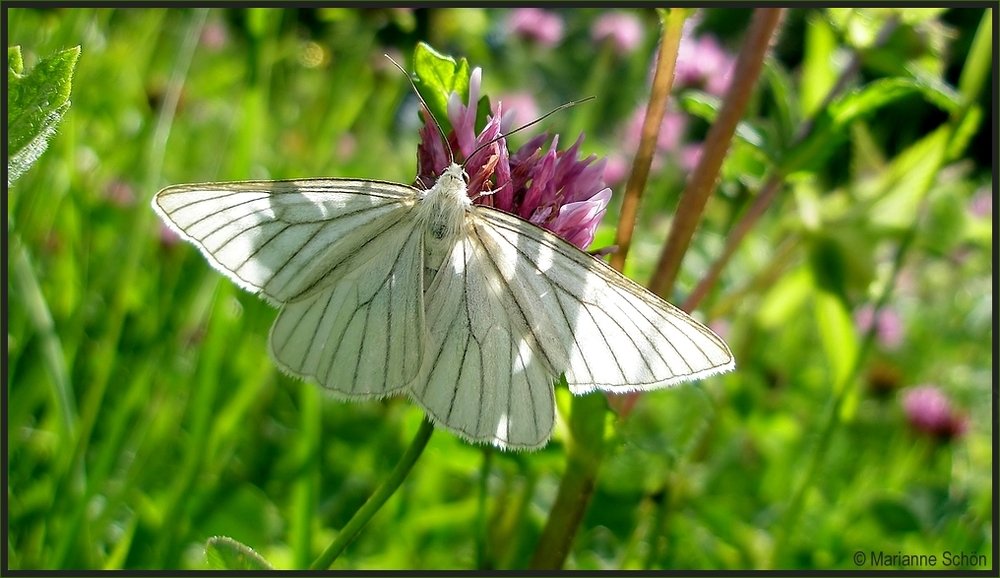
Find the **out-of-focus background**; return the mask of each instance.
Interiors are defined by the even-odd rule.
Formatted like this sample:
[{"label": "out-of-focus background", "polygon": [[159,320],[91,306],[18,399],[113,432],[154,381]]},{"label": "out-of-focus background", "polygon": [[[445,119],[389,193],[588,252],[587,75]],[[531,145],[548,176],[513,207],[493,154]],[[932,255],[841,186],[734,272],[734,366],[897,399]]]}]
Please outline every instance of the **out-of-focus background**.
[{"label": "out-of-focus background", "polygon": [[[307,567],[390,471],[420,424],[421,411],[403,398],[347,405],[278,372],[267,356],[265,338],[277,311],[212,270],[197,251],[166,230],[149,208],[150,197],[163,186],[194,181],[339,176],[413,182],[419,117],[410,87],[384,53],[408,67],[418,40],[482,69],[484,93],[526,122],[565,102],[594,94],[598,98],[545,120],[566,147],[584,132],[583,153],[608,158],[604,179],[616,194],[593,248],[612,245],[622,191],[638,141],[660,28],[654,11],[595,9],[17,9],[6,9],[8,46],[21,46],[26,71],[58,50],[81,46],[68,111],[39,161],[7,190],[7,563],[7,569],[206,569],[205,540],[223,534],[250,546],[279,568]],[[985,9],[833,10],[789,9],[672,296],[679,304],[719,254],[733,225],[760,194],[769,172],[796,153],[801,160],[696,312],[731,344],[738,371],[700,382],[610,402],[608,424],[615,442],[565,567],[575,569],[881,569],[856,552],[937,556],[936,569],[993,568],[992,269],[995,113],[990,86],[968,89],[984,63],[969,57]],[[471,445],[438,431],[408,479],[333,567],[338,568],[526,568],[566,462],[559,428],[552,443],[536,453],[505,453]],[[699,9],[685,27],[670,107],[664,121],[626,273],[641,284],[649,280],[684,184],[729,81],[751,9]],[[795,146],[795,134],[809,121],[847,113],[824,101],[856,53],[860,65],[838,96],[903,80],[905,94],[871,91],[886,99],[809,149]]]}]

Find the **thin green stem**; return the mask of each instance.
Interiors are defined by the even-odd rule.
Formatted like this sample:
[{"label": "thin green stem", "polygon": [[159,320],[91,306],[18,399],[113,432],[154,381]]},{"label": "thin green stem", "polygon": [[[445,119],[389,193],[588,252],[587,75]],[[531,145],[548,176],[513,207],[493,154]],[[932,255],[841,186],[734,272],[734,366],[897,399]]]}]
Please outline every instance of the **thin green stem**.
[{"label": "thin green stem", "polygon": [[480,475],[477,505],[478,513],[476,539],[476,555],[477,559],[476,568],[481,570],[489,568],[489,555],[487,551],[487,521],[488,517],[487,510],[487,501],[489,474],[492,468],[492,461],[493,451],[491,447],[485,447],[483,451],[483,460]]},{"label": "thin green stem", "polygon": [[314,519],[319,485],[322,410],[321,403],[321,391],[312,383],[300,382],[301,425],[302,431],[299,450],[303,466],[298,469],[298,474],[293,486],[294,505],[292,524],[292,546],[294,567],[305,567],[312,555],[312,524]]},{"label": "thin green stem", "polygon": [[33,268],[30,255],[26,247],[22,244],[18,235],[14,233],[10,240],[11,269],[13,286],[20,294],[24,307],[41,342],[42,355],[45,361],[45,367],[49,372],[53,393],[64,430],[66,439],[73,439],[77,425],[77,407],[61,340],[55,329],[53,318]]},{"label": "thin green stem", "polygon": [[530,569],[560,569],[564,564],[579,526],[582,521],[596,486],[597,478],[604,455],[604,415],[607,408],[606,398],[600,393],[572,397],[569,421],[569,435],[567,441],[567,465],[558,490],[556,499],[534,552],[530,565]]},{"label": "thin green stem", "polygon": [[[191,509],[196,491],[196,487],[206,460],[206,451],[215,405],[221,386],[222,368],[226,358],[226,345],[232,341],[233,327],[218,315],[213,315],[206,332],[208,337],[199,352],[198,367],[192,392],[185,407],[187,439],[186,446],[165,503],[164,514],[157,537],[156,551],[159,558],[158,566],[165,567],[174,559],[191,523]],[[220,311],[222,303],[231,289],[225,288],[216,292],[213,311]]]},{"label": "thin green stem", "polygon": [[334,540],[310,566],[310,570],[328,569],[332,564],[360,532],[368,522],[395,492],[409,473],[424,449],[434,430],[433,423],[425,416],[416,435],[408,448],[389,476],[355,514],[348,522]]}]

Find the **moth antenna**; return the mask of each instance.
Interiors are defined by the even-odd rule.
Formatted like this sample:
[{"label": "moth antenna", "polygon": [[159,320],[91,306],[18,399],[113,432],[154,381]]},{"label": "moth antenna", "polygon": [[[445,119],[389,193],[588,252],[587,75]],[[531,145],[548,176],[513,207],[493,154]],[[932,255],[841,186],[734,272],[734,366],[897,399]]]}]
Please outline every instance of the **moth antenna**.
[{"label": "moth antenna", "polygon": [[478,147],[470,154],[466,158],[468,159],[473,158],[474,155],[485,148],[500,140],[520,131],[530,127],[542,121],[548,117],[564,109],[595,99],[595,96],[590,96],[585,98],[565,103],[555,108],[544,115],[530,122],[503,134],[499,135],[493,139],[484,143]]},{"label": "moth antenna", "polygon": [[406,72],[404,68],[387,54],[384,56],[403,73],[421,104],[424,109],[435,125],[448,152],[449,159],[450,163],[454,163],[454,154],[442,127],[419,92],[411,76]]},{"label": "moth antenna", "polygon": [[499,191],[508,186],[512,186],[512,182],[508,182],[503,185],[497,188],[486,191],[482,191],[476,194],[471,200],[475,201],[483,197],[492,196],[498,193]]}]

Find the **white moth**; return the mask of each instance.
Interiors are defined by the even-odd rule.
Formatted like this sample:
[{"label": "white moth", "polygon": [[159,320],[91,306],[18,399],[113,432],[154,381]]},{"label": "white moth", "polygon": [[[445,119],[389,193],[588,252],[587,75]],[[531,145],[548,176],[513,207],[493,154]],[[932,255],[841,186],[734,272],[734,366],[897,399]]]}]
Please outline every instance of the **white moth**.
[{"label": "white moth", "polygon": [[555,421],[553,381],[563,372],[574,395],[597,390],[621,392],[655,389],[733,369],[735,360],[725,342],[704,325],[556,235],[509,214],[470,202],[464,170],[453,162],[429,191],[379,180],[317,179],[196,184],[167,187],[154,196],[152,207],[173,230],[198,247],[212,265],[238,285],[281,307],[268,339],[271,358],[286,373],[318,383],[347,399],[368,399],[406,393],[439,425],[467,440],[516,449],[538,449],[549,440]]}]

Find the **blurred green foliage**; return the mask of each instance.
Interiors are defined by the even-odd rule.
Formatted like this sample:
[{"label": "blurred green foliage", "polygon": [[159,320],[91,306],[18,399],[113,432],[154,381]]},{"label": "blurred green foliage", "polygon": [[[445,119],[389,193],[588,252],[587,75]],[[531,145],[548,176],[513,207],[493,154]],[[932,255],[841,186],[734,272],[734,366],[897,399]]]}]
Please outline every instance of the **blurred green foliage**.
[{"label": "blurred green foliage", "polygon": [[[7,446],[8,569],[205,569],[232,559],[284,568],[306,568],[391,470],[421,423],[420,411],[401,398],[349,405],[328,398],[315,386],[282,376],[267,357],[265,339],[276,311],[213,272],[194,248],[177,242],[156,220],[147,202],[162,185],[196,181],[345,175],[411,183],[419,122],[410,87],[382,55],[387,52],[407,68],[417,40],[484,69],[484,91],[490,98],[527,91],[544,111],[595,90],[597,99],[545,121],[554,133],[569,125],[585,129],[584,152],[627,158],[628,120],[643,103],[658,31],[654,12],[634,11],[644,34],[631,53],[613,54],[590,37],[599,9],[559,9],[563,40],[553,47],[509,33],[502,9],[17,9],[8,9],[8,46],[21,46],[25,72],[60,50],[81,46],[69,108],[44,154],[8,189]],[[738,250],[703,310],[733,348],[737,372],[640,397],[631,410],[611,419],[614,444],[566,567],[580,569],[855,568],[855,551],[982,554],[993,565],[992,362],[992,203],[990,128],[996,123],[975,38],[984,9],[827,11],[805,8],[790,10],[674,294],[681,298],[720,251],[727,233],[773,170],[786,175],[782,192]],[[472,446],[437,432],[407,480],[333,568],[524,568],[548,514],[564,465],[561,422],[553,442],[537,453],[513,454]],[[666,151],[648,183],[627,274],[647,280],[687,172],[677,151]],[[937,438],[908,426],[899,391],[920,383],[938,384],[969,422],[964,436]],[[749,14],[746,10],[707,9],[687,33],[716,36],[734,54]],[[866,341],[856,313],[887,292],[899,338]],[[696,142],[718,103],[701,91],[677,88],[677,99],[690,114],[683,142]],[[825,102],[851,54],[864,55],[846,91]],[[608,215],[595,247],[612,244],[615,214]],[[874,42],[890,17],[899,20],[883,43]],[[810,121],[820,128],[801,142],[794,137]]]}]

